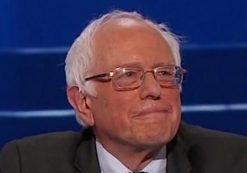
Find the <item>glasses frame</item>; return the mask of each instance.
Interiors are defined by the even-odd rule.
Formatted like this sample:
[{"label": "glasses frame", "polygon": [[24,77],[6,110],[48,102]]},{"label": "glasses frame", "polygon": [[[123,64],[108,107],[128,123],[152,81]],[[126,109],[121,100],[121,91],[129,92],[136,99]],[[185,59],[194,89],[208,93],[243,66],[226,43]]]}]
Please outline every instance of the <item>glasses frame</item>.
[{"label": "glasses frame", "polygon": [[[149,72],[152,73],[155,79],[160,85],[162,87],[171,87],[178,86],[182,84],[184,75],[186,72],[186,70],[179,66],[173,65],[165,65],[167,66],[162,66],[156,67],[151,70],[145,70],[141,68],[135,67],[118,67],[116,68],[112,71],[91,76],[84,79],[86,81],[95,80],[93,81],[104,82],[108,82],[112,81],[112,85],[115,90],[120,90],[118,91],[127,90],[133,90],[141,86],[143,82],[145,75],[145,74]],[[113,79],[114,76],[120,69],[125,70],[123,69],[135,70],[139,71],[143,74],[140,76],[142,76],[140,84],[134,87],[120,87],[115,84]],[[162,85],[158,79],[157,78],[157,73],[159,69],[164,68],[170,68],[172,67],[178,71],[180,76],[178,82],[176,79],[177,84],[176,84],[169,86]]]}]

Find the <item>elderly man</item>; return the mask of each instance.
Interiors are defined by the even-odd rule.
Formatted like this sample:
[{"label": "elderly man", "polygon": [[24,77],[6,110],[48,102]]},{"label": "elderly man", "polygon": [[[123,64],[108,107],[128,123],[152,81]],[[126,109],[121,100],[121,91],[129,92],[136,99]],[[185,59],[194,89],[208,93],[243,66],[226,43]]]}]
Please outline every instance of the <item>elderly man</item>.
[{"label": "elderly man", "polygon": [[1,168],[1,173],[125,173],[141,172],[156,173],[247,173],[247,140],[243,137],[213,131],[188,125],[180,122],[181,105],[180,100],[180,93],[184,72],[181,66],[178,41],[166,26],[157,24],[144,18],[139,14],[120,11],[114,11],[103,16],[89,24],[73,44],[66,58],[66,77],[68,86],[67,93],[68,99],[75,111],[77,120],[86,127],[81,133],[71,132],[64,132],[38,136],[15,141],[7,145],[2,153]]}]

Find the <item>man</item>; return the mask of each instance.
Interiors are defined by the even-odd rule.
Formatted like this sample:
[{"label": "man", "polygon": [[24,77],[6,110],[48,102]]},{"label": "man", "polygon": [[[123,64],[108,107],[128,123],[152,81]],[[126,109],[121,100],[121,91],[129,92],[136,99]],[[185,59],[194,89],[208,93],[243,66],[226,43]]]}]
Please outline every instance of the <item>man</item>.
[{"label": "man", "polygon": [[128,173],[132,172],[171,173],[247,173],[247,140],[243,137],[213,131],[188,125],[180,122],[180,114],[181,110],[180,99],[181,85],[184,73],[181,63],[178,42],[175,36],[163,25],[159,25],[149,20],[145,19],[139,14],[120,11],[114,11],[103,16],[89,24],[72,46],[66,58],[66,77],[68,86],[67,93],[68,99],[75,111],[77,120],[86,127],[82,133],[70,132],[56,133],[23,139],[12,142],[6,146],[2,153],[1,160],[1,173],[106,173]]}]

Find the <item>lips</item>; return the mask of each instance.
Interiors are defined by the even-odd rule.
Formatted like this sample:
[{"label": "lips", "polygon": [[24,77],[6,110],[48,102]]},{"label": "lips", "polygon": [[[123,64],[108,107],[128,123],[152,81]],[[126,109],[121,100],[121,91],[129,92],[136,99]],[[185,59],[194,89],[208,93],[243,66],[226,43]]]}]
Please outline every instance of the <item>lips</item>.
[{"label": "lips", "polygon": [[145,105],[140,108],[136,110],[132,111],[132,115],[134,115],[134,117],[144,116],[146,115],[160,113],[166,113],[166,114],[171,112],[171,107],[169,106],[162,106],[164,105],[160,106],[151,104],[149,105]]}]

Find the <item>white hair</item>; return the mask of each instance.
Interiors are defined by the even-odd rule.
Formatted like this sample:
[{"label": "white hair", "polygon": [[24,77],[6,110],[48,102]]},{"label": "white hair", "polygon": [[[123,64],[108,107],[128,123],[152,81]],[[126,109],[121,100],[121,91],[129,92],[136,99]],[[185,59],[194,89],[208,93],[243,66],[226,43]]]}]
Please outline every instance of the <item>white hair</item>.
[{"label": "white hair", "polygon": [[[177,36],[171,32],[167,26],[163,24],[158,24],[148,19],[146,19],[140,14],[136,12],[129,12],[116,10],[102,16],[97,19],[93,20],[82,32],[76,39],[72,45],[68,53],[65,61],[66,65],[65,64],[66,80],[68,87],[74,86],[78,86],[79,90],[83,92],[88,91],[86,92],[92,91],[93,93],[93,88],[87,88],[91,85],[85,85],[84,78],[88,71],[92,68],[94,59],[93,58],[93,41],[94,35],[98,29],[99,29],[106,23],[113,20],[132,19],[137,20],[143,22],[158,31],[166,41],[171,50],[174,60],[176,65],[181,66],[181,59],[179,49],[179,40]],[[78,122],[81,123],[81,121],[77,117]]]}]

